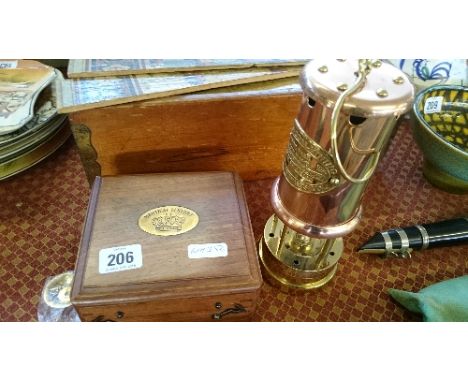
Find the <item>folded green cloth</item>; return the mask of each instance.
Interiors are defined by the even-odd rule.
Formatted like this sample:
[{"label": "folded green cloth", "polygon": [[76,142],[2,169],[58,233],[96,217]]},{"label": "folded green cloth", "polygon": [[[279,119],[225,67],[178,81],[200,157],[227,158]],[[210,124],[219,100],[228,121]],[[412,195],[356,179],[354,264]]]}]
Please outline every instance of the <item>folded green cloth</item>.
[{"label": "folded green cloth", "polygon": [[468,321],[468,276],[464,276],[457,278],[448,280],[437,283],[423,289],[416,293],[393,289],[389,289],[388,292],[396,301],[412,312],[422,314],[424,321],[451,322],[458,321]]}]

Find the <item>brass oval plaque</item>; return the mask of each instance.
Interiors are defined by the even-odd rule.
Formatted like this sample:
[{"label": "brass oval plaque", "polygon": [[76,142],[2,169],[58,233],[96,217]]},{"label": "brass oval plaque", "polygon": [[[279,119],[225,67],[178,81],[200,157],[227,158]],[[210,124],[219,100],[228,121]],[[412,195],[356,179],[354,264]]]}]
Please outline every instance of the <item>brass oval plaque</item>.
[{"label": "brass oval plaque", "polygon": [[178,206],[163,206],[148,211],[141,215],[138,221],[138,224],[141,229],[146,232],[158,236],[171,236],[185,233],[196,227],[199,221],[199,217],[196,212],[184,207]]}]

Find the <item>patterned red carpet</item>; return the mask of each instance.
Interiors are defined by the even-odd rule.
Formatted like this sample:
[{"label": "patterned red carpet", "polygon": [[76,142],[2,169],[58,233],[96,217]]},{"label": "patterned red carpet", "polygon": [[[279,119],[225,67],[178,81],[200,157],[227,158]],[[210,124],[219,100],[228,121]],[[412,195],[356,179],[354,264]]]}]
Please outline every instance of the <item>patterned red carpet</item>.
[{"label": "patterned red carpet", "polygon": [[[331,282],[319,290],[310,292],[285,292],[264,282],[258,308],[254,319],[258,321],[415,321],[421,318],[409,313],[393,302],[386,292],[389,287],[415,291],[439,281],[468,274],[468,249],[466,245],[447,249],[437,249],[414,253],[411,260],[380,259],[371,255],[358,255],[354,250],[377,230],[406,225],[436,221],[457,216],[468,216],[468,197],[451,194],[435,189],[423,177],[421,171],[421,155],[414,143],[407,125],[402,124],[368,188],[364,200],[364,218],[359,227],[345,239],[345,250],[336,275]],[[73,268],[89,195],[89,188],[73,139],[69,139],[63,147],[46,160],[24,173],[0,183],[0,321],[36,321],[36,308],[44,281],[48,277]],[[272,179],[245,183],[246,192],[255,235],[259,239],[265,223],[271,212],[268,199]]]}]

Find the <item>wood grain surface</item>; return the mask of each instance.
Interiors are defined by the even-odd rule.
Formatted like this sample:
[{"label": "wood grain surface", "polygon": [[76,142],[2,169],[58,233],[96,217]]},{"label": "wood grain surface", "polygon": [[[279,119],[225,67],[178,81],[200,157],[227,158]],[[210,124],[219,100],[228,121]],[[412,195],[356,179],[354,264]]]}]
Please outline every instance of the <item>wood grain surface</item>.
[{"label": "wood grain surface", "polygon": [[[213,170],[238,172],[244,180],[262,179],[277,175],[281,170],[285,150],[294,118],[298,110],[302,93],[296,79],[277,81],[260,87],[246,86],[175,97],[171,99],[138,102],[92,110],[86,110],[70,114],[70,119],[75,126],[86,126],[90,132],[90,140],[97,157],[96,166],[84,165],[88,175],[95,173],[94,168],[99,167],[103,176],[121,174]],[[77,140],[82,155],[87,156],[87,146],[83,148]]]}]

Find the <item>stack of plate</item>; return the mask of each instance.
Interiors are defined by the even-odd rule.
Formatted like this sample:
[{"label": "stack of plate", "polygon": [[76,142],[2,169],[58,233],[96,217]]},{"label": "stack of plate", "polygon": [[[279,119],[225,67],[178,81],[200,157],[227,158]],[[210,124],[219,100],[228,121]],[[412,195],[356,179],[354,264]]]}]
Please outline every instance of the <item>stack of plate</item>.
[{"label": "stack of plate", "polygon": [[[11,106],[12,92],[5,89],[2,85],[7,82],[0,77],[0,118],[0,155],[0,180],[5,179],[29,168],[47,157],[60,147],[70,135],[70,131],[66,115],[58,115],[56,105],[58,81],[64,80],[62,74],[57,70],[51,69],[53,73],[49,76],[37,90],[35,95],[31,99],[30,105],[21,106],[27,110],[28,106],[31,110],[25,113],[26,117],[15,118],[11,111],[16,105]],[[13,98],[21,100],[31,82],[20,80],[16,83],[18,90],[14,92]],[[27,89],[23,93],[22,88]]]}]

